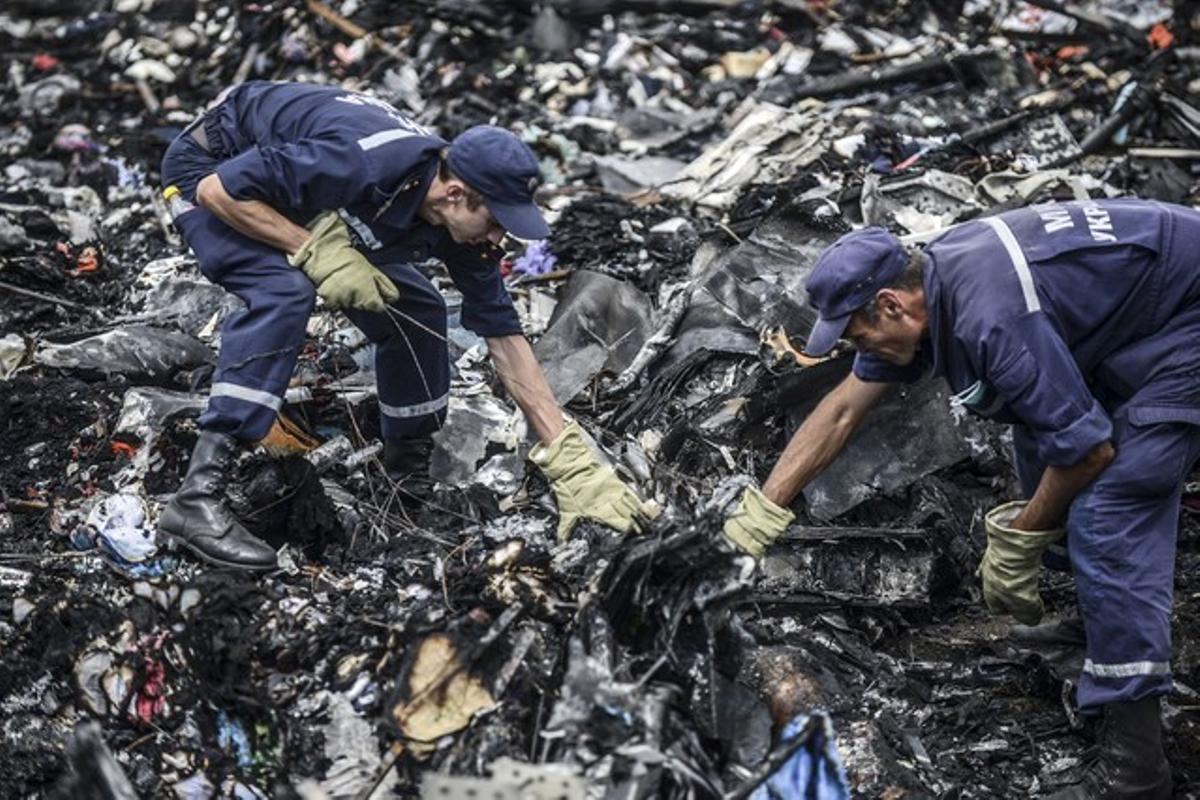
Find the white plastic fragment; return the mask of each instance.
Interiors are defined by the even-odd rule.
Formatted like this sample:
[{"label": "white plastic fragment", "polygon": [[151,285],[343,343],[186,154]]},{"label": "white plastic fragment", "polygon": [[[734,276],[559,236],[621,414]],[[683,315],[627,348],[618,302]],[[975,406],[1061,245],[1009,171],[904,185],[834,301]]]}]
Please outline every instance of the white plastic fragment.
[{"label": "white plastic fragment", "polygon": [[142,59],[126,68],[125,75],[134,80],[152,80],[162,83],[173,83],[177,79],[174,71],[161,62],[151,59]]},{"label": "white plastic fragment", "polygon": [[36,606],[24,597],[19,597],[13,600],[12,614],[14,623],[19,624],[23,623],[30,615]]},{"label": "white plastic fragment", "polygon": [[104,540],[110,548],[127,561],[138,563],[153,557],[157,552],[155,533],[148,527],[146,509],[140,498],[130,494],[117,494],[108,497],[94,507],[87,517],[86,524]]}]

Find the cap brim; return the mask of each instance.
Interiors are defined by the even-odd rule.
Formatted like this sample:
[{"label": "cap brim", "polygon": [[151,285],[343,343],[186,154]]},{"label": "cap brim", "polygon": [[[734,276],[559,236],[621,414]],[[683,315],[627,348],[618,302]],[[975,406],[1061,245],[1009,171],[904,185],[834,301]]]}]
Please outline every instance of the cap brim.
[{"label": "cap brim", "polygon": [[537,240],[549,238],[550,228],[535,205],[531,203],[516,205],[503,205],[489,202],[488,207],[496,221],[511,235],[521,240]]},{"label": "cap brim", "polygon": [[814,325],[804,348],[804,354],[812,356],[823,356],[832,350],[842,336],[852,315],[848,314],[841,317],[830,319],[819,318]]}]

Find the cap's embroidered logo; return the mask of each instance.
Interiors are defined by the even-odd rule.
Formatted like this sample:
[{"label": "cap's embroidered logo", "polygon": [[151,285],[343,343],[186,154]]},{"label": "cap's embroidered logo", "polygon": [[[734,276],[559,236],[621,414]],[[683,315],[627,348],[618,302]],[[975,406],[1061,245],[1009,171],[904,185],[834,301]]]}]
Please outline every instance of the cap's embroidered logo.
[{"label": "cap's embroidered logo", "polygon": [[536,176],[534,176],[529,179],[527,186],[529,193],[532,194],[534,193],[540,184],[540,179]]}]

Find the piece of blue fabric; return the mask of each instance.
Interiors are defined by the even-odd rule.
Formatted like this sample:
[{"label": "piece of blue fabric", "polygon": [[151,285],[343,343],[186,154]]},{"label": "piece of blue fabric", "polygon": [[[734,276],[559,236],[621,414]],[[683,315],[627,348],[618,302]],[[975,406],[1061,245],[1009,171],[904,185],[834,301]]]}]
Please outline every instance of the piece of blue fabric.
[{"label": "piece of blue fabric", "polygon": [[[826,712],[818,711],[813,714],[819,721],[808,742],[800,747],[786,763],[751,794],[751,800],[846,800],[850,797],[849,784],[837,745],[832,721]],[[802,713],[787,724],[780,738],[780,742],[788,742],[805,729],[811,716]]]},{"label": "piece of blue fabric", "polygon": [[545,274],[553,270],[557,263],[557,256],[551,251],[549,240],[539,240],[529,244],[524,253],[514,261],[513,268],[514,272],[527,275],[540,275]]},{"label": "piece of blue fabric", "polygon": [[217,741],[219,746],[234,756],[239,767],[245,768],[253,765],[253,754],[249,738],[241,722],[230,716],[223,710],[219,710],[217,721]]}]

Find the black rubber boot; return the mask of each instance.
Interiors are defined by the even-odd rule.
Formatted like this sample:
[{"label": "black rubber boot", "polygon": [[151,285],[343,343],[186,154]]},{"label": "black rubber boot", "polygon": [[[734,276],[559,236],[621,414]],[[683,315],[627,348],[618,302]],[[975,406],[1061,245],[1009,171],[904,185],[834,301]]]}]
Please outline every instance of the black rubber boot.
[{"label": "black rubber boot", "polygon": [[1077,647],[1081,648],[1086,646],[1086,638],[1082,619],[1076,615],[1052,622],[1047,622],[1033,626],[1014,624],[1010,628],[1009,638],[1011,642],[1019,646],[1038,647]]},{"label": "black rubber boot", "polygon": [[276,553],[271,547],[245,529],[226,506],[223,495],[224,481],[238,447],[237,440],[230,436],[212,431],[202,431],[192,454],[187,474],[178,490],[159,517],[159,532],[167,538],[185,546],[203,560],[222,566],[256,570],[268,570],[277,568]]},{"label": "black rubber boot", "polygon": [[433,455],[433,439],[426,437],[418,439],[385,439],[383,445],[383,466],[388,472],[388,477],[398,483],[419,482],[433,483],[430,479],[430,459]]},{"label": "black rubber boot", "polygon": [[1051,795],[1052,800],[1165,800],[1173,795],[1171,773],[1163,747],[1158,696],[1134,702],[1105,705],[1094,760],[1089,766],[1081,782]]}]

